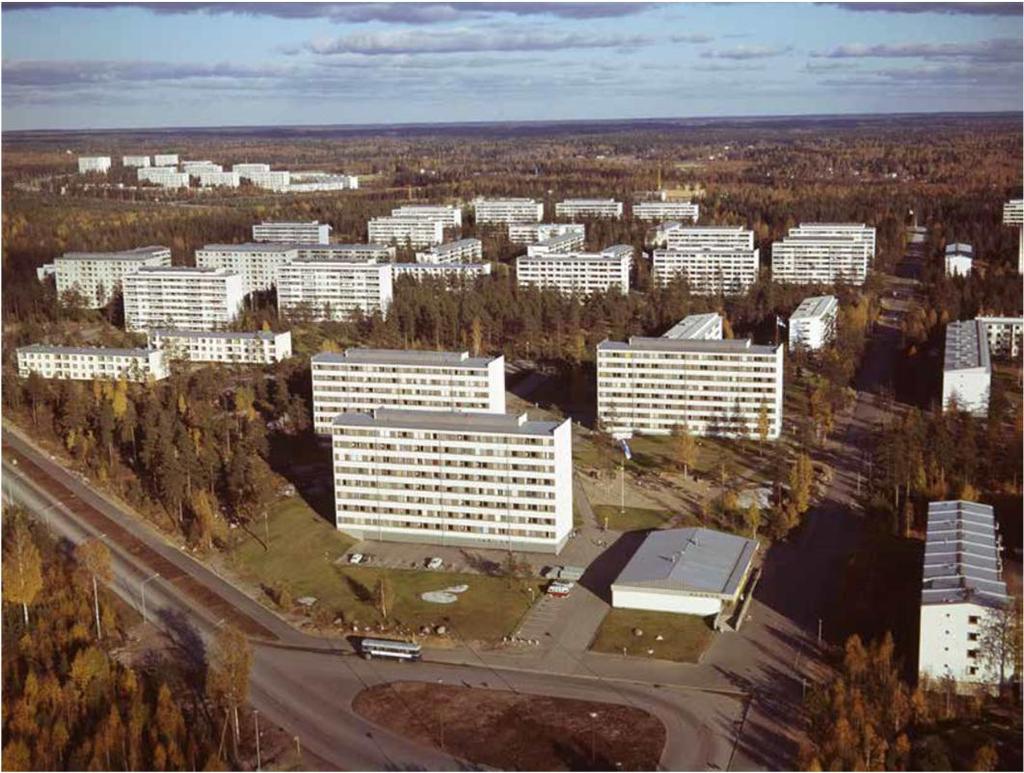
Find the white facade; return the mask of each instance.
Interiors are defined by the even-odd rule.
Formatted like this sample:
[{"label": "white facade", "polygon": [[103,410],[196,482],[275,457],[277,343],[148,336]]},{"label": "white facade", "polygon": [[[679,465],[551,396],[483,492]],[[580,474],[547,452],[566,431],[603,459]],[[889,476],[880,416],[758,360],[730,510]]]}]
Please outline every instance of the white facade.
[{"label": "white facade", "polygon": [[981,324],[988,341],[989,353],[991,358],[1008,358],[1015,359],[1021,356],[1022,346],[1022,337],[1024,337],[1024,318],[1002,317],[979,317],[975,320]]},{"label": "white facade", "polygon": [[395,246],[364,243],[333,243],[324,245],[306,244],[295,244],[289,245],[297,250],[299,259],[310,259],[339,260],[347,262],[393,262],[396,257],[396,250]]},{"label": "white facade", "polygon": [[555,208],[556,217],[563,217],[571,219],[582,217],[611,218],[621,218],[623,213],[623,203],[612,199],[567,199],[561,202],[556,203]]},{"label": "white facade", "polygon": [[754,249],[684,247],[680,249],[653,250],[652,255],[652,279],[655,284],[664,286],[679,278],[684,278],[692,293],[701,295],[722,294],[743,294],[756,282],[759,270],[759,249]]},{"label": "white facade", "polygon": [[179,162],[178,154],[154,154],[153,159],[153,166],[160,167],[176,167]]},{"label": "white facade", "polygon": [[329,243],[332,227],[328,224],[322,224],[317,221],[299,222],[266,221],[252,226],[252,237],[254,242],[267,242],[297,244],[316,244],[325,245]]},{"label": "white facade", "polygon": [[582,251],[584,247],[584,238],[582,234],[573,232],[558,235],[527,245],[527,257],[534,257],[553,254],[563,254]]},{"label": "white facade", "polygon": [[291,331],[276,333],[268,331],[243,332],[175,329],[149,329],[147,333],[149,346],[153,349],[165,350],[169,358],[198,362],[242,363],[251,364],[272,364],[292,356]]},{"label": "white facade", "polygon": [[788,338],[790,351],[800,348],[817,351],[835,339],[838,311],[838,299],[834,296],[828,295],[807,298],[802,301],[789,318],[788,325]]},{"label": "white facade", "polygon": [[1014,199],[1005,203],[1003,209],[1003,223],[1006,225],[1017,226],[1019,231],[1018,240],[1019,246],[1018,269],[1018,274],[1024,274],[1024,199]]},{"label": "white facade", "polygon": [[663,334],[661,338],[681,340],[723,340],[723,317],[717,313],[690,314]]},{"label": "white facade", "polygon": [[866,244],[868,252],[869,261],[874,259],[876,252],[876,229],[861,223],[801,223],[798,227],[790,229],[789,234],[793,236],[842,236],[851,237]]},{"label": "white facade", "polygon": [[504,223],[508,224],[527,223],[538,223],[543,220],[544,204],[533,199],[523,198],[489,199],[478,198],[473,201],[476,224],[485,224]]},{"label": "white facade", "polygon": [[[984,632],[990,616],[998,616],[1011,601],[1002,577],[1001,542],[992,507],[973,502],[958,500],[929,503],[927,533],[923,563],[918,663],[919,675],[938,682],[948,678],[954,680],[958,691],[967,691],[979,685],[998,685],[1000,675],[998,665],[986,662],[984,655]],[[1012,655],[1007,658],[1004,676],[1008,681],[1014,672]]]},{"label": "white facade", "polygon": [[202,187],[238,187],[240,183],[240,179],[237,173],[232,171],[222,171],[201,169],[193,173],[197,176]]},{"label": "white facade", "polygon": [[162,246],[147,246],[116,252],[69,252],[54,259],[54,272],[58,297],[71,290],[76,290],[82,297],[87,308],[101,308],[111,300],[115,292],[121,288],[123,278],[143,266],[171,266],[171,250]]},{"label": "white facade", "polygon": [[471,281],[491,273],[491,265],[487,263],[418,263],[397,263],[391,264],[394,277],[409,276],[419,281],[426,277],[443,278],[450,282],[460,280]]},{"label": "white facade", "polygon": [[447,352],[369,349],[350,349],[343,353],[324,352],[311,357],[313,415],[314,429],[318,434],[330,434],[332,419],[341,412],[367,412],[379,408],[498,413],[505,412],[505,377],[503,356],[489,357],[470,357],[467,352]]},{"label": "white facade", "polygon": [[971,275],[974,254],[972,245],[960,243],[946,245],[944,257],[945,272],[946,276],[960,276],[965,277]]},{"label": "white facade", "polygon": [[516,259],[516,271],[517,283],[519,287],[533,286],[543,288],[552,288],[566,294],[578,293],[584,295],[616,289],[624,295],[628,294],[631,258],[628,254],[580,253],[521,256]]},{"label": "white facade", "polygon": [[531,244],[552,239],[552,238],[566,234],[578,234],[581,240],[586,238],[586,225],[582,223],[509,223],[508,228],[508,237],[510,242],[518,244]]},{"label": "white facade", "polygon": [[647,244],[653,247],[667,247],[669,238],[672,233],[686,227],[681,221],[666,221],[659,224],[647,232],[646,237]]},{"label": "white facade", "polygon": [[794,235],[795,229],[790,229],[790,235],[772,245],[771,263],[773,280],[780,283],[832,285],[841,282],[852,285],[864,285],[871,256],[867,239],[844,235]]},{"label": "white facade", "polygon": [[415,256],[417,262],[428,263],[467,263],[482,260],[483,256],[482,242],[478,239],[472,238],[467,238],[434,246],[424,252],[417,252]]},{"label": "white facade", "polygon": [[85,173],[94,172],[107,173],[111,166],[111,158],[107,156],[79,156],[77,160],[79,173]]},{"label": "white facade", "polygon": [[634,219],[649,221],[668,220],[687,220],[696,223],[699,218],[699,204],[688,202],[649,201],[636,203],[631,207]]},{"label": "white facade", "polygon": [[224,171],[222,166],[207,160],[187,161],[181,163],[182,171],[191,176],[200,177],[201,174],[220,173]]},{"label": "white facade", "polygon": [[605,341],[597,346],[598,418],[610,434],[627,436],[635,433],[668,435],[676,427],[684,425],[691,434],[757,438],[758,422],[763,405],[770,420],[769,439],[778,439],[782,429],[783,397],[783,346],[754,345],[748,340],[698,340],[632,337],[628,343]]},{"label": "white facade", "polygon": [[297,248],[293,245],[272,243],[241,243],[239,244],[209,244],[195,252],[195,262],[198,267],[226,269],[241,275],[244,294],[268,290],[276,285],[278,269],[299,257]]},{"label": "white facade", "polygon": [[991,367],[988,340],[984,326],[977,320],[951,322],[947,325],[942,383],[942,405],[944,410],[949,409],[954,400],[959,409],[981,417],[987,416],[991,384]]},{"label": "white facade", "polygon": [[299,258],[279,268],[277,287],[278,310],[280,314],[292,316],[309,314],[313,320],[344,320],[356,311],[366,315],[386,314],[392,300],[393,288],[391,265],[362,262],[351,262],[310,258]]},{"label": "white facade", "polygon": [[446,228],[460,228],[462,224],[462,209],[451,205],[404,205],[391,210],[392,217],[409,218],[425,218],[429,220],[440,220]]},{"label": "white facade", "polygon": [[123,379],[140,382],[164,379],[169,375],[166,359],[163,352],[146,349],[123,349],[92,347],[70,347],[36,344],[16,349],[19,376],[24,378],[34,371],[44,378],[71,380],[91,380],[95,379],[114,380]]},{"label": "white facade", "polygon": [[236,172],[244,179],[249,179],[250,175],[268,173],[272,170],[269,164],[259,163],[238,163],[232,165],[232,171]]},{"label": "white facade", "polygon": [[[290,188],[290,172],[285,170],[279,171],[267,171],[239,173],[240,178],[248,181],[258,187],[270,190],[274,192],[287,192]],[[232,170],[238,172],[237,165]]]},{"label": "white facade", "polygon": [[122,157],[122,165],[125,167],[146,167],[150,166],[150,156],[127,155]]},{"label": "white facade", "polygon": [[176,167],[155,166],[137,169],[137,178],[139,182],[146,182],[166,188],[187,188],[190,184],[189,173],[179,172]]},{"label": "white facade", "polygon": [[316,172],[291,172],[288,192],[306,192],[331,191],[358,189],[360,180],[357,176]]},{"label": "white facade", "polygon": [[242,275],[223,269],[196,267],[143,267],[124,277],[123,288],[126,330],[137,331],[155,327],[180,328],[203,330],[222,328],[236,319],[242,308],[244,295]]},{"label": "white facade", "polygon": [[666,249],[673,251],[709,250],[754,251],[754,232],[741,226],[686,226],[671,230],[666,235]]},{"label": "white facade", "polygon": [[525,415],[386,410],[369,413],[338,414],[332,426],[337,529],[358,539],[471,546],[559,553],[573,529],[571,422],[528,421]]},{"label": "white facade", "polygon": [[379,217],[368,220],[368,241],[374,243],[408,245],[414,247],[421,247],[443,243],[444,225],[442,221],[415,217]]}]

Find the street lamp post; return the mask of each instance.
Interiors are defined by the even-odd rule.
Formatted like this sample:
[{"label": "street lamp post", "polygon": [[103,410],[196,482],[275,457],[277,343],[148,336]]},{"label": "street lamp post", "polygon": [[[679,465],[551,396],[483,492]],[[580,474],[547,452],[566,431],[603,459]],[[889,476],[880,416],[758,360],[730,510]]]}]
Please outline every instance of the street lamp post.
[{"label": "street lamp post", "polygon": [[146,600],[145,593],[145,587],[147,583],[160,577],[160,573],[155,573],[140,583],[140,590],[142,613],[144,623],[148,623]]},{"label": "street lamp post", "polygon": [[589,712],[589,717],[593,720],[591,724],[591,762],[592,766],[596,765],[596,719],[599,717],[598,712]]}]

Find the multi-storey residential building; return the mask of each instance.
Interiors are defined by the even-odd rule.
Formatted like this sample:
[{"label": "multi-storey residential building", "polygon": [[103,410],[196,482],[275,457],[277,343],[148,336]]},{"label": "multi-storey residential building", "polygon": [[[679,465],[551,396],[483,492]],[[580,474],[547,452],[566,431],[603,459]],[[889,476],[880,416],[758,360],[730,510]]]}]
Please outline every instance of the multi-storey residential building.
[{"label": "multi-storey residential building", "polygon": [[79,173],[85,173],[94,172],[107,173],[111,166],[111,158],[108,156],[81,156],[77,159]]},{"label": "multi-storey residential building", "polygon": [[1003,209],[1003,222],[1005,225],[1016,226],[1019,232],[1019,240],[1018,273],[1024,274],[1024,199],[1014,199],[1005,203]]},{"label": "multi-storey residential building", "polygon": [[19,376],[27,377],[34,372],[45,378],[72,380],[117,380],[122,379],[141,382],[164,379],[169,375],[167,363],[163,352],[146,349],[126,349],[91,347],[74,347],[34,344],[29,346],[19,347],[16,352]]},{"label": "multi-storey residential building", "polygon": [[426,251],[416,253],[416,261],[424,263],[465,263],[482,260],[483,256],[482,243],[479,239],[471,238],[466,238],[433,246]]},{"label": "multi-storey residential building", "polygon": [[654,221],[659,220],[687,220],[696,223],[699,218],[699,204],[688,202],[648,201],[633,204],[632,209],[633,217],[640,220]]},{"label": "multi-storey residential building", "polygon": [[723,319],[721,315],[716,313],[704,313],[687,316],[663,334],[662,338],[681,340],[723,340]]},{"label": "multi-storey residential building", "polygon": [[835,339],[838,311],[838,300],[835,296],[827,295],[806,298],[799,304],[790,317],[788,323],[788,331],[789,347],[790,351],[800,348],[817,351]]},{"label": "multi-storey residential building", "polygon": [[976,320],[950,322],[946,329],[945,349],[942,384],[942,404],[944,410],[949,409],[954,402],[959,409],[978,416],[987,416],[991,383],[991,366],[987,334],[983,324]]},{"label": "multi-storey residential building", "polygon": [[393,262],[396,257],[396,248],[391,245],[386,245],[363,243],[333,243],[324,245],[310,244],[293,244],[289,245],[297,250],[299,258],[307,258],[329,260],[341,260],[347,262]]},{"label": "multi-storey residential building", "polygon": [[291,172],[288,192],[306,192],[329,191],[358,189],[360,180],[357,176],[316,172]]},{"label": "multi-storey residential building", "polygon": [[255,186],[275,192],[286,192],[290,190],[290,172],[286,170],[279,171],[251,172],[244,174],[240,174],[241,179],[246,179]]},{"label": "multi-storey residential building", "polygon": [[280,267],[278,271],[277,292],[279,313],[294,317],[308,317],[314,320],[344,320],[356,312],[367,315],[386,314],[392,299],[392,268],[390,264],[383,264],[312,258],[299,258]]},{"label": "multi-storey residential building", "polygon": [[145,167],[137,169],[137,178],[140,183],[145,182],[167,188],[187,188],[190,184],[190,175],[186,172],[179,172],[176,167],[154,166],[156,167]]},{"label": "multi-storey residential building", "polygon": [[268,173],[272,170],[269,164],[261,163],[238,163],[232,165],[232,171],[236,172],[244,179],[249,179],[249,175]]},{"label": "multi-storey residential building", "polygon": [[209,244],[195,252],[196,266],[223,269],[227,269],[241,276],[243,292],[247,294],[271,289],[276,284],[279,267],[299,258],[298,250],[294,245],[273,243],[242,243],[238,244]]},{"label": "multi-storey residential building", "polygon": [[337,529],[358,539],[469,546],[560,553],[573,529],[571,421],[528,421],[526,415],[380,409],[370,413],[344,413],[334,417],[332,438]]},{"label": "multi-storey residential building", "polygon": [[976,317],[977,322],[981,323],[988,342],[990,357],[995,358],[1010,358],[1015,359],[1021,356],[1022,346],[1022,337],[1024,337],[1024,318],[1002,317],[986,317]]},{"label": "multi-storey residential building", "polygon": [[154,154],[153,159],[153,165],[157,167],[176,167],[179,162],[178,154]]},{"label": "multi-storey residential building", "polygon": [[527,257],[533,257],[552,254],[561,254],[582,251],[584,247],[584,236],[577,232],[570,232],[551,237],[547,239],[533,243],[527,245]]},{"label": "multi-storey residential building", "polygon": [[294,244],[314,244],[327,245],[330,240],[331,225],[325,223],[321,225],[320,221],[299,222],[266,221],[252,226],[252,237],[254,242],[268,242]]},{"label": "multi-storey residential building", "polygon": [[867,247],[869,261],[873,260],[876,254],[876,229],[861,223],[821,223],[811,222],[809,223],[801,223],[798,227],[790,229],[789,234],[793,236],[849,236],[865,243]]},{"label": "multi-storey residential building", "polygon": [[616,250],[608,253],[559,253],[517,257],[516,262],[517,283],[520,287],[529,286],[554,289],[567,294],[577,293],[585,295],[616,289],[624,295],[629,292],[630,255]]},{"label": "multi-storey residential building", "polygon": [[409,276],[419,281],[426,277],[446,279],[449,283],[457,281],[471,281],[477,278],[491,273],[491,265],[487,263],[395,263],[391,265],[394,277]]},{"label": "multi-storey residential building", "polygon": [[445,228],[460,228],[462,224],[462,208],[450,205],[413,205],[409,204],[392,209],[390,216],[404,218],[424,218],[430,220],[440,220]]},{"label": "multi-storey residential building", "polygon": [[181,162],[182,171],[192,176],[198,177],[204,173],[220,173],[224,171],[222,165],[216,164],[208,160],[187,160]]},{"label": "multi-storey residential building", "polygon": [[598,218],[621,218],[623,213],[623,203],[612,199],[567,199],[561,202],[556,203],[555,208],[556,217],[562,217],[572,219],[583,217]]},{"label": "multi-storey residential building", "polygon": [[648,231],[646,235],[646,240],[647,244],[653,247],[667,247],[670,234],[685,227],[684,223],[680,221],[666,221],[659,224]]},{"label": "multi-storey residential building", "polygon": [[919,638],[919,675],[937,684],[946,679],[952,679],[958,691],[971,691],[981,685],[997,687],[1001,679],[1009,681],[1013,674],[1013,657],[1008,654],[1002,675],[998,663],[986,658],[985,630],[999,624],[1012,602],[1002,575],[1001,542],[992,506],[957,499],[930,503],[923,565]]},{"label": "multi-storey residential building", "polygon": [[841,282],[853,285],[864,285],[870,259],[869,244],[867,240],[853,236],[839,235],[794,234],[795,229],[790,229],[790,235],[772,245],[771,263],[773,280],[780,283],[832,285]]},{"label": "multi-storey residential building", "polygon": [[783,398],[783,347],[752,344],[750,340],[712,340],[632,337],[628,343],[604,341],[597,346],[598,418],[606,429],[615,435],[626,436],[634,433],[667,435],[679,426],[694,434],[757,438],[760,415],[766,411],[769,423],[768,439],[778,438],[782,428]]},{"label": "multi-storey residential building", "polygon": [[960,276],[965,277],[971,275],[974,255],[972,245],[963,243],[954,243],[946,246],[944,256],[945,272],[946,276]]},{"label": "multi-storey residential building", "polygon": [[652,278],[655,283],[664,286],[680,278],[684,279],[693,294],[742,294],[757,281],[759,266],[759,249],[719,247],[702,248],[693,246],[686,246],[680,249],[654,250],[652,254]]},{"label": "multi-storey residential building", "polygon": [[290,357],[292,353],[291,331],[276,333],[269,331],[244,332],[176,329],[151,329],[147,331],[149,347],[164,350],[169,358],[198,362],[209,362],[263,364],[272,364]]},{"label": "multi-storey residential building", "polygon": [[244,301],[243,277],[239,274],[226,269],[199,267],[167,267],[145,266],[124,277],[123,288],[126,330],[136,331],[154,327],[181,328],[203,330],[222,328],[237,318]]},{"label": "multi-storey residential building", "polygon": [[517,244],[530,244],[548,240],[566,234],[577,234],[583,240],[586,236],[586,224],[582,223],[508,223],[508,237],[510,242]]},{"label": "multi-storey residential building", "polygon": [[205,168],[201,168],[189,173],[199,178],[199,182],[202,187],[238,187],[240,184],[240,177],[236,172],[210,169]]},{"label": "multi-storey residential building", "polygon": [[542,202],[527,198],[515,198],[495,199],[477,198],[472,202],[475,214],[475,223],[480,224],[488,224],[503,223],[507,224],[530,223],[538,223],[543,220],[544,206]]},{"label": "multi-storey residential building", "polygon": [[320,434],[330,434],[332,419],[341,412],[366,412],[378,408],[500,413],[505,412],[505,377],[503,356],[487,357],[472,357],[466,352],[450,352],[366,349],[353,348],[343,353],[324,352],[311,357],[313,414],[314,430]]},{"label": "multi-storey residential building", "polygon": [[150,156],[128,155],[122,157],[122,165],[125,167],[133,167],[137,168],[150,166]]},{"label": "multi-storey residential building", "polygon": [[368,220],[368,241],[374,243],[408,245],[414,247],[421,247],[443,243],[443,221],[414,217],[379,217]]},{"label": "multi-storey residential building", "polygon": [[669,231],[666,235],[666,248],[672,251],[713,250],[754,251],[754,232],[741,226],[685,226]]},{"label": "multi-storey residential building", "polygon": [[123,277],[144,266],[171,266],[171,250],[162,246],[146,246],[133,249],[113,252],[69,252],[54,259],[56,289],[59,297],[69,291],[77,291],[88,308],[100,308],[106,305],[121,288]]}]

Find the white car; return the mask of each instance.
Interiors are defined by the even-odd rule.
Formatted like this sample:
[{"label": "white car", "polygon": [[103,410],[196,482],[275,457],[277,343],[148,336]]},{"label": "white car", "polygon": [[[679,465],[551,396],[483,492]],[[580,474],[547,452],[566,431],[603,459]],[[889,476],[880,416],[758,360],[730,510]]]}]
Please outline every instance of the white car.
[{"label": "white car", "polygon": [[441,569],[443,566],[443,560],[438,557],[433,557],[428,560],[426,565],[427,569],[434,570]]},{"label": "white car", "polygon": [[364,559],[363,554],[359,553],[355,553],[349,556],[348,563],[355,565],[363,563]]},{"label": "white car", "polygon": [[560,582],[556,581],[549,584],[546,590],[546,593],[551,596],[559,598],[567,597],[575,585],[575,582]]}]

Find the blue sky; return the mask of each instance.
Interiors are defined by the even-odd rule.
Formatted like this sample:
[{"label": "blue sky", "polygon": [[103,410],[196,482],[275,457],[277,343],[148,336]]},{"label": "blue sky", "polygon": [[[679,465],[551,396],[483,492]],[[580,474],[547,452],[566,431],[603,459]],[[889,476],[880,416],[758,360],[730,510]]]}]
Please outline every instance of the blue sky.
[{"label": "blue sky", "polygon": [[5,4],[2,13],[2,126],[7,129],[374,123],[901,112],[1022,110],[1021,4],[921,4],[479,3],[329,3]]}]

